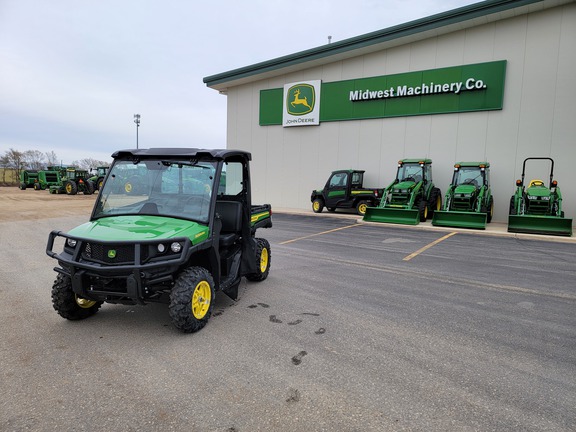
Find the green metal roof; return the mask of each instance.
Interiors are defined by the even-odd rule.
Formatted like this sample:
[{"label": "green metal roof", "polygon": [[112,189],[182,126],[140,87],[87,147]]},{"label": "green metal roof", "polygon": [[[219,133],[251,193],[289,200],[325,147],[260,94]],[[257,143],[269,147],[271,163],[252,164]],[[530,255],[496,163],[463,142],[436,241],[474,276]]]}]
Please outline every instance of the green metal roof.
[{"label": "green metal roof", "polygon": [[[451,26],[493,15],[495,20],[501,19],[530,11],[530,6],[536,4],[540,9],[557,6],[575,0],[486,0],[459,8],[377,31],[284,56],[210,76],[204,78],[203,81],[207,86],[218,90],[222,90],[232,86],[262,79],[259,75],[267,75],[272,76],[284,73],[286,68],[301,69],[303,63],[314,62],[327,63],[334,60],[329,57],[342,56],[337,59],[352,57],[361,54],[352,52],[364,49],[373,48],[377,45],[383,45],[382,49],[386,48],[385,44],[397,40],[431,31],[438,31],[444,28],[448,31]],[[504,12],[515,10],[509,16]],[[452,31],[460,29],[456,26]]]}]

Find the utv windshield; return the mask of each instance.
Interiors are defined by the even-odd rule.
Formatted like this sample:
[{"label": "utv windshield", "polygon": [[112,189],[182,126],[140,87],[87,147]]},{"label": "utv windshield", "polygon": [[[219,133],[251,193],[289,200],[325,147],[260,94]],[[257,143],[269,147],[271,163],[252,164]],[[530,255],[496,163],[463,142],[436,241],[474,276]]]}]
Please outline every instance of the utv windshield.
[{"label": "utv windshield", "polygon": [[214,185],[216,169],[216,162],[192,162],[156,159],[152,160],[147,159],[137,162],[120,160],[115,162],[98,197],[93,217],[97,218],[120,215],[145,215],[175,217],[193,220],[202,223],[208,223],[211,196]]}]

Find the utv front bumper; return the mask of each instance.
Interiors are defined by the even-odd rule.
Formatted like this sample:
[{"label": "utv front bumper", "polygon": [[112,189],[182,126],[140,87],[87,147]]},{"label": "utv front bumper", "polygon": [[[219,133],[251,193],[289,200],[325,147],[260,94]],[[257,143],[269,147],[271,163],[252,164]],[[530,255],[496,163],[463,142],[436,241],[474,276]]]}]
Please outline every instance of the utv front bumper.
[{"label": "utv front bumper", "polygon": [[[60,266],[53,269],[70,277],[73,291],[81,297],[94,300],[127,303],[145,303],[158,297],[158,289],[171,283],[179,268],[189,261],[192,254],[210,246],[207,241],[193,247],[189,238],[184,237],[143,241],[99,241],[71,236],[60,231],[52,231],[49,236],[46,251],[47,255],[57,260]],[[60,254],[53,251],[55,240],[59,237],[63,238],[63,250]]]}]

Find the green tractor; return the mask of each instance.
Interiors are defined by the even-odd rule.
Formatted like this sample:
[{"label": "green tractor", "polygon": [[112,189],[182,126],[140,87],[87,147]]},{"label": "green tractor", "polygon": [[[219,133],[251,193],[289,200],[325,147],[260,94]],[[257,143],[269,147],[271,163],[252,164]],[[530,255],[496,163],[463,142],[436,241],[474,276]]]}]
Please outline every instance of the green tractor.
[{"label": "green tractor", "polygon": [[363,221],[416,225],[433,216],[434,212],[441,209],[442,201],[441,190],[434,186],[432,178],[432,160],[428,159],[405,159],[399,161],[396,178],[384,191],[382,198],[378,207],[368,207],[364,216]]},{"label": "green tractor", "polygon": [[102,167],[98,167],[94,170],[96,171],[94,175],[89,178],[90,181],[92,181],[95,190],[99,190],[101,189],[107,172],[109,168],[108,166],[100,166]]},{"label": "green tractor", "polygon": [[[572,236],[572,219],[565,218],[562,208],[562,196],[557,181],[553,179],[554,162],[552,158],[546,157],[531,157],[524,160],[521,178],[516,181],[516,191],[510,200],[510,204],[508,228],[508,232]],[[524,183],[526,164],[530,160],[547,160],[551,162],[549,186],[545,185],[544,181],[536,179],[531,180],[526,188]]]},{"label": "green tractor", "polygon": [[50,189],[50,193],[65,193],[69,195],[75,195],[79,192],[81,192],[85,195],[90,195],[94,193],[94,184],[89,179],[87,170],[82,170],[72,167],[68,167],[62,177],[59,185],[51,186]]},{"label": "green tractor", "polygon": [[457,162],[454,166],[452,182],[446,192],[444,205],[441,211],[436,211],[433,216],[432,225],[438,226],[485,229],[487,223],[492,221],[494,206],[490,185],[490,164],[486,162]]}]

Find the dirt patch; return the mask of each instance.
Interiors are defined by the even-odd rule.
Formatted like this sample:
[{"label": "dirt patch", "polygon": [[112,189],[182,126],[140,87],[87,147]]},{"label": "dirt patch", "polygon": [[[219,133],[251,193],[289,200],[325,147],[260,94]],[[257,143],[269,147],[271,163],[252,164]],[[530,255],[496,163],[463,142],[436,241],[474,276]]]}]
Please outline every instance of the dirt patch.
[{"label": "dirt patch", "polygon": [[89,195],[78,194],[73,196],[64,194],[50,194],[47,190],[41,191],[37,191],[31,188],[25,190],[21,190],[16,187],[0,187],[0,222],[5,222],[23,220],[34,220],[66,216],[83,215],[88,219],[91,213],[97,194]]}]

